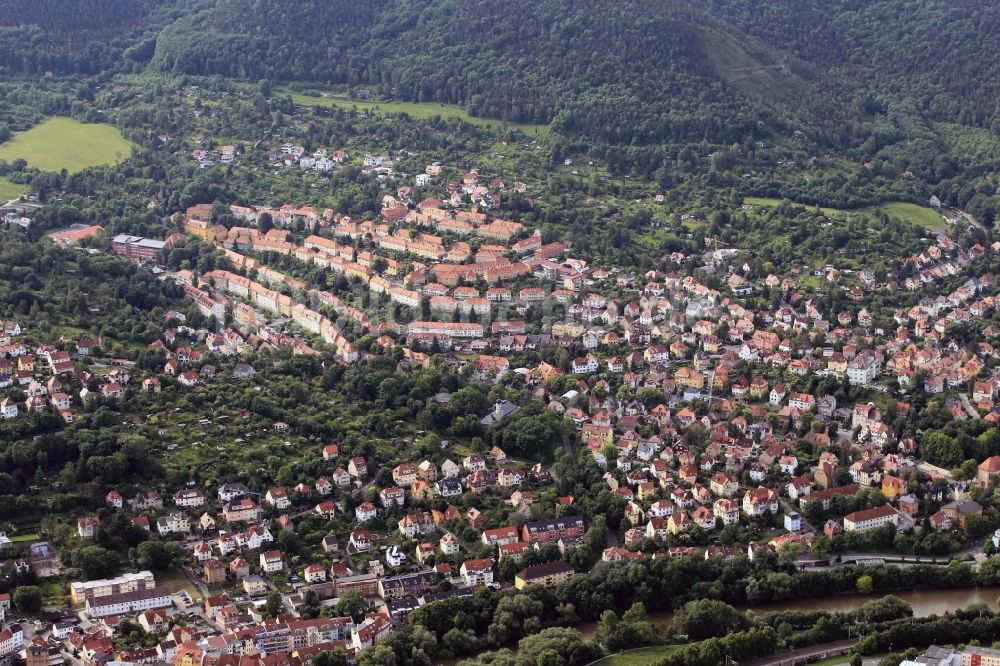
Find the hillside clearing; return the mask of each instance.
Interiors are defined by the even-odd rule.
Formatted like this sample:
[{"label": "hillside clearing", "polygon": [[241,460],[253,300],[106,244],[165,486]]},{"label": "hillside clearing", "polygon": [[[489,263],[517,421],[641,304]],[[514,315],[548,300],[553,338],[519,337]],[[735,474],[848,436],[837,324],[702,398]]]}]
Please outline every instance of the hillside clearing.
[{"label": "hillside clearing", "polygon": [[[768,207],[776,207],[782,203],[782,199],[759,197],[745,197],[744,202],[753,206]],[[846,216],[855,213],[865,213],[861,210],[857,211],[851,211],[843,209],[824,207],[819,207],[823,214],[829,217],[837,217]],[[791,202],[792,204],[809,208],[815,208],[813,206],[796,202]]]},{"label": "hillside clearing", "polygon": [[945,227],[946,223],[938,212],[930,208],[906,202],[891,202],[867,209],[874,213],[883,210],[892,217],[897,217],[916,225],[932,231]]},{"label": "hillside clearing", "polygon": [[[931,231],[946,227],[944,220],[938,212],[931,208],[907,202],[897,202],[884,203],[869,207],[853,210],[830,208],[820,208],[824,215],[831,217],[844,217],[854,215],[873,217],[884,211],[890,216]],[[743,200],[748,204],[764,207],[772,207],[780,204],[781,200],[773,198],[753,197],[747,197]],[[806,204],[797,204],[809,208],[813,207]]]},{"label": "hillside clearing", "polygon": [[456,118],[480,127],[507,128],[520,131],[530,135],[548,135],[549,126],[505,122],[501,120],[471,116],[466,110],[457,105],[423,102],[381,101],[356,101],[343,96],[329,93],[315,94],[297,93],[282,89],[275,94],[290,96],[295,104],[313,106],[337,107],[347,110],[354,109],[384,114],[404,113],[416,119],[426,120],[438,116],[445,118]]}]

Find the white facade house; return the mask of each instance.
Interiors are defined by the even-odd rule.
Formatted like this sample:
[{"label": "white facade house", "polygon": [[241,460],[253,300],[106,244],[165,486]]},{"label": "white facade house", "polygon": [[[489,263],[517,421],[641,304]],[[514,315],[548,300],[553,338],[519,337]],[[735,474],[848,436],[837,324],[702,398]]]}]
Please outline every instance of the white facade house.
[{"label": "white facade house", "polygon": [[218,496],[220,501],[227,502],[246,495],[248,491],[247,487],[241,483],[227,483],[220,487],[218,491]]},{"label": "white facade house", "polygon": [[599,365],[597,359],[588,353],[585,357],[575,359],[572,363],[572,372],[575,374],[587,374],[597,372]]},{"label": "white facade house", "polygon": [[265,496],[265,501],[279,510],[285,509],[291,506],[291,502],[286,489],[282,487],[270,489]]},{"label": "white facade house", "polygon": [[266,573],[273,573],[281,571],[284,567],[284,563],[282,553],[279,551],[270,551],[260,554],[260,565],[262,570]]},{"label": "white facade house", "polygon": [[100,618],[115,615],[123,615],[137,613],[147,610],[170,607],[173,605],[170,596],[170,591],[165,587],[155,587],[155,588],[115,594],[88,599],[85,607],[87,614],[94,618]]},{"label": "white facade house", "polygon": [[448,557],[456,554],[460,551],[460,542],[455,536],[450,533],[446,533],[442,538],[439,545],[441,552]]},{"label": "white facade house", "polygon": [[889,524],[893,525],[894,527],[898,526],[899,517],[896,511],[890,505],[882,505],[882,506],[860,511],[849,514],[844,517],[844,528],[846,532],[864,531],[880,527]]},{"label": "white facade house", "polygon": [[863,352],[850,362],[848,369],[848,378],[851,385],[867,385],[873,382],[881,372],[882,366],[881,360],[878,355],[872,352]]},{"label": "white facade house", "polygon": [[22,628],[19,624],[13,624],[0,630],[0,657],[8,657],[19,651],[24,645],[24,636]]},{"label": "white facade house", "polygon": [[73,604],[82,604],[87,598],[102,597],[120,593],[156,588],[154,575],[151,571],[145,570],[137,573],[126,573],[121,576],[110,579],[96,579],[88,581],[75,581],[70,584],[71,599]]},{"label": "white facade house", "polygon": [[19,412],[17,404],[13,399],[6,397],[0,403],[0,418],[7,420],[15,418],[18,416]]},{"label": "white facade house", "polygon": [[468,560],[461,565],[460,572],[463,581],[467,586],[471,587],[479,585],[489,585],[493,583],[493,562],[489,559],[482,559],[478,560]]},{"label": "white facade house", "polygon": [[784,528],[790,532],[797,532],[801,531],[802,525],[802,519],[800,514],[793,512],[785,514],[784,519]]},{"label": "white facade house", "polygon": [[314,564],[304,568],[303,577],[306,583],[323,583],[326,579],[326,570],[324,566],[319,564]]},{"label": "white facade house", "polygon": [[244,532],[234,535],[237,544],[246,549],[255,550],[260,548],[266,544],[274,541],[273,536],[267,527],[263,525],[257,525],[249,528]]},{"label": "white facade house", "polygon": [[166,516],[160,517],[157,521],[157,530],[160,534],[181,533],[186,533],[191,531],[189,518],[184,513],[176,512]]},{"label": "white facade house", "polygon": [[173,497],[175,505],[180,507],[191,508],[202,507],[205,503],[205,496],[202,491],[195,489],[180,490],[174,493]]}]

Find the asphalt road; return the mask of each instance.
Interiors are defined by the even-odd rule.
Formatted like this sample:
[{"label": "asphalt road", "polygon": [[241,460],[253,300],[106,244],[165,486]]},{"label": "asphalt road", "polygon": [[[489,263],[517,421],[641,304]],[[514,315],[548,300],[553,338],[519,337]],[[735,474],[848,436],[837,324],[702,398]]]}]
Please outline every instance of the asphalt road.
[{"label": "asphalt road", "polygon": [[858,643],[860,639],[854,638],[818,645],[789,652],[780,653],[759,659],[745,662],[740,666],[783,666],[800,663],[808,659],[816,657],[821,659],[827,657],[832,652],[849,649]]},{"label": "asphalt road", "polygon": [[[840,553],[841,561],[837,564],[845,564],[860,560],[882,559],[896,562],[905,558],[905,563],[941,563],[953,560],[965,560],[971,555],[975,564],[979,564],[987,558],[982,551],[984,543],[993,536],[989,535],[972,543],[961,550],[949,555],[933,556],[924,556],[908,555],[902,556],[898,553],[892,552]],[[798,561],[802,563],[814,561],[822,558],[808,557],[800,557]]]}]

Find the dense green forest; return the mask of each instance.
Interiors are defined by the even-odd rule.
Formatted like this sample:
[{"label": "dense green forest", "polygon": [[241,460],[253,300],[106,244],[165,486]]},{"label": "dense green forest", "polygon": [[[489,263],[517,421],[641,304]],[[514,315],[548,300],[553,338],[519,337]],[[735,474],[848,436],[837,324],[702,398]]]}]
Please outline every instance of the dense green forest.
[{"label": "dense green forest", "polygon": [[475,115],[520,122],[552,123],[556,130],[616,144],[676,143],[705,140],[720,144],[775,140],[794,129],[822,148],[864,148],[869,155],[896,141],[898,134],[919,139],[922,121],[945,121],[995,130],[1000,121],[997,109],[1000,64],[991,54],[991,38],[1000,23],[1000,8],[976,1],[835,0],[711,0],[627,0],[620,2],[541,0],[532,3],[440,0],[294,0],[74,0],[70,2],[1,0],[0,38],[0,68],[17,74],[71,74],[152,69],[173,74],[219,74],[251,81],[311,82],[403,100],[459,103]]},{"label": "dense green forest", "polygon": [[907,98],[907,103],[940,119],[949,118],[968,125],[1000,127],[997,103],[1000,90],[1000,65],[991,39],[1000,27],[1000,6],[975,0],[940,1],[876,0],[711,0],[716,12],[747,34],[777,46],[815,67],[832,70],[831,82],[841,81],[843,89],[860,88],[866,92],[857,98],[865,112],[878,111],[892,98]]},{"label": "dense green forest", "polygon": [[155,31],[190,9],[190,3],[170,0],[0,0],[0,69],[19,74],[97,74],[119,65],[122,61],[147,60],[153,49]]},{"label": "dense green forest", "polygon": [[559,127],[617,141],[675,139],[716,135],[738,140],[765,119],[762,110],[748,106],[721,85],[699,37],[699,24],[707,20],[685,0],[645,3],[641,12],[635,3],[488,2],[307,2],[223,0],[211,11],[194,15],[173,25],[160,35],[152,65],[167,72],[195,74],[217,73],[253,80],[262,78],[370,86],[383,95],[409,100],[462,103],[474,114],[520,122],[557,123]]},{"label": "dense green forest", "polygon": [[[152,64],[165,71],[370,86],[383,95],[410,100],[462,103],[474,114],[528,122],[556,122],[558,127],[615,142],[658,141],[707,136],[727,140],[765,134],[785,122],[832,145],[847,145],[859,139],[858,122],[902,98],[923,112],[983,127],[996,121],[997,65],[988,47],[1000,15],[989,3],[897,0],[823,2],[716,0],[711,7],[685,0],[606,2],[455,2],[440,0],[347,3],[221,0],[210,10],[184,18],[160,34]],[[969,48],[952,48],[959,40]]]}]

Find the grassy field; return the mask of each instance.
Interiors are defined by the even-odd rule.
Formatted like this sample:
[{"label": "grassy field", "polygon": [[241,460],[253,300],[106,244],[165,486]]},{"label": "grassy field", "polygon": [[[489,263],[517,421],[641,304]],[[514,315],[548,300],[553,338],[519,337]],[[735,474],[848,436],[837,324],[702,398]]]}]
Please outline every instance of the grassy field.
[{"label": "grassy field", "polygon": [[664,646],[654,646],[636,649],[614,655],[609,656],[592,663],[590,666],[647,666],[654,663],[658,660],[677,650],[681,646],[671,645]]},{"label": "grassy field", "polygon": [[19,184],[15,184],[4,178],[0,178],[0,204],[5,203],[10,200],[18,198],[28,190],[26,186]]},{"label": "grassy field", "polygon": [[946,223],[938,212],[930,208],[906,202],[890,202],[867,210],[874,212],[884,210],[892,217],[897,217],[916,225],[932,231],[945,227]]},{"label": "grassy field", "polygon": [[84,124],[70,118],[54,117],[25,132],[17,134],[9,141],[0,146],[0,159],[12,162],[17,159],[25,159],[30,166],[46,171],[59,171],[63,169],[74,172],[93,166],[113,164],[129,158],[133,145],[122,136],[118,129],[109,125],[99,124]]},{"label": "grassy field", "polygon": [[[889,202],[876,206],[854,210],[849,210],[833,208],[821,208],[822,212],[829,217],[841,217],[853,215],[874,216],[883,211],[894,217],[898,218],[927,230],[935,230],[945,227],[946,225],[940,214],[931,208],[907,202]],[[745,197],[745,203],[763,207],[776,206],[780,204],[781,200],[773,198],[751,197]]]},{"label": "grassy field", "polygon": [[27,534],[21,534],[10,537],[11,541],[15,543],[28,542],[38,541],[40,537],[37,533],[29,533]]},{"label": "grassy field", "polygon": [[66,586],[60,583],[47,583],[42,585],[43,601],[43,607],[67,608],[70,604]]},{"label": "grassy field", "polygon": [[165,586],[174,592],[185,590],[196,603],[202,599],[202,595],[188,579],[184,572],[178,569],[174,569],[167,571],[159,571],[155,572],[155,577],[158,585]]},{"label": "grassy field", "polygon": [[[744,203],[760,207],[777,207],[783,200],[775,198],[753,197],[748,197],[744,198]],[[839,217],[848,215],[854,213],[862,213],[865,211],[850,211],[842,209],[822,207],[820,209],[827,217]],[[812,206],[805,204],[797,204],[812,209]]]},{"label": "grassy field", "polygon": [[282,89],[277,94],[290,96],[294,103],[302,105],[336,107],[387,114],[396,113],[405,113],[416,119],[427,119],[437,116],[445,118],[456,118],[477,126],[507,127],[518,130],[530,135],[547,135],[550,128],[546,125],[537,125],[513,123],[506,123],[500,120],[470,116],[461,106],[446,104],[391,101],[353,101],[345,96],[322,92],[321,96],[298,93]]}]

